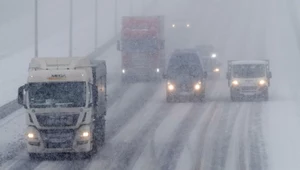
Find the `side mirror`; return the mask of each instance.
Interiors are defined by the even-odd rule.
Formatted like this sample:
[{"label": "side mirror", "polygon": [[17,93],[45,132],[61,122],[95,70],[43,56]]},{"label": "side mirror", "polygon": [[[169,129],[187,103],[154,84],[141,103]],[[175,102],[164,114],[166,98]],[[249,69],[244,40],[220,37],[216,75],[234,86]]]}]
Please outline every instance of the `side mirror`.
[{"label": "side mirror", "polygon": [[23,107],[24,105],[24,95],[25,85],[24,85],[20,87],[19,86],[18,93],[18,104],[22,105]]},{"label": "side mirror", "polygon": [[119,39],[117,42],[117,50],[120,51],[121,51],[121,47]]},{"label": "side mirror", "polygon": [[270,71],[267,76],[268,76],[268,79],[272,78],[272,73]]}]

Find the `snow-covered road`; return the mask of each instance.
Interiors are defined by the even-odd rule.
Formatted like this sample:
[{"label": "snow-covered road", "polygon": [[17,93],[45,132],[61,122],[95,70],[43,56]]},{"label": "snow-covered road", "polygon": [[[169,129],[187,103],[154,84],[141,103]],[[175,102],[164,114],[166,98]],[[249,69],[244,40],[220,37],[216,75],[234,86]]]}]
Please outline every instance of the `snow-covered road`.
[{"label": "snow-covered road", "polygon": [[[165,102],[165,87],[163,83],[138,83],[124,86],[120,82],[120,62],[119,53],[112,46],[101,58],[107,61],[109,73],[109,107],[107,116],[106,143],[102,149],[90,160],[85,160],[66,158],[59,160],[50,159],[41,161],[37,160],[33,161],[29,159],[24,148],[23,133],[25,127],[21,109],[0,121],[1,133],[12,133],[4,136],[8,138],[0,142],[1,169],[47,170],[82,169],[94,170],[98,169],[113,170],[123,170],[127,169],[142,170],[193,170],[197,169],[206,170],[296,170],[300,169],[300,163],[298,159],[300,155],[300,137],[299,92],[300,79],[298,77],[299,47],[295,25],[299,24],[293,15],[298,13],[289,12],[298,8],[280,0],[232,0],[224,1],[214,0],[207,2],[201,2],[194,0],[183,1],[173,0],[173,8],[161,2],[153,13],[158,12],[170,17],[176,13],[182,14],[186,12],[186,17],[195,17],[199,22],[196,26],[201,28],[189,42],[194,43],[200,43],[209,42],[214,44],[220,49],[222,60],[235,59],[248,59],[255,58],[270,59],[272,72],[274,77],[271,82],[270,101],[266,102],[230,102],[229,92],[224,74],[219,80],[208,80],[207,100],[203,103],[174,103],[170,104]],[[224,72],[226,67],[222,67]]]}]

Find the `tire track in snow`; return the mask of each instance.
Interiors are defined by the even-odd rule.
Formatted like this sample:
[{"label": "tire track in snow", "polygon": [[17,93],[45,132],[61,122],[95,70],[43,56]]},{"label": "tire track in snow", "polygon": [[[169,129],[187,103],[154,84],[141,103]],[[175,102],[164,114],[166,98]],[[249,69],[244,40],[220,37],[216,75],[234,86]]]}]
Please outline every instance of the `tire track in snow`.
[{"label": "tire track in snow", "polygon": [[[215,130],[213,131],[208,131],[211,133],[211,137],[206,140],[204,146],[201,147],[206,148],[206,144],[211,146],[206,149],[205,148],[203,153],[205,156],[205,152],[209,152],[210,157],[203,157],[206,159],[202,159],[201,162],[195,169],[197,169],[202,166],[206,167],[209,166],[207,169],[211,169],[215,170],[222,169],[224,168],[225,160],[228,150],[230,138],[231,138],[232,134],[233,121],[235,121],[236,115],[238,112],[237,110],[239,109],[240,105],[232,104],[227,102],[223,102],[219,104],[221,105],[222,103],[223,109],[215,116],[219,118],[214,122],[215,126],[209,125],[215,128]],[[207,133],[206,136],[208,136]]]},{"label": "tire track in snow", "polygon": [[[177,128],[174,132],[174,137],[170,143],[165,144],[164,150],[163,150],[161,155],[159,156],[158,160],[160,160],[161,167],[159,168],[162,170],[172,170],[176,168],[176,164],[185,145],[186,141],[187,141],[192,129],[194,129],[199,118],[206,114],[214,115],[215,112],[217,108],[217,104],[214,102],[210,103],[206,103],[205,105],[200,105],[200,107],[195,104],[194,103],[193,107],[188,113],[185,117],[183,121],[179,124]],[[199,112],[203,112],[202,114]]]},{"label": "tire track in snow", "polygon": [[[94,164],[89,167],[90,169],[97,166],[99,169],[99,166],[104,169],[130,169],[135,163],[143,151],[146,145],[152,137],[156,129],[168,114],[171,107],[158,100],[157,95],[156,95],[155,99],[148,102],[148,105],[141,110],[138,115],[131,120],[135,122],[133,122],[123,129],[123,133],[117,136],[110,142],[111,146],[110,146],[101,152],[100,155],[93,160]],[[161,90],[155,93],[159,95],[158,96],[161,100]],[[99,162],[99,165],[96,163],[94,162]]]},{"label": "tire track in snow", "polygon": [[250,162],[249,169],[262,170],[267,170],[268,168],[268,163],[267,165],[268,159],[267,152],[266,152],[263,133],[262,118],[261,114],[263,113],[262,110],[263,106],[266,106],[262,103],[253,103],[251,109],[250,115],[249,118],[249,122],[248,137],[250,145],[249,144]]}]

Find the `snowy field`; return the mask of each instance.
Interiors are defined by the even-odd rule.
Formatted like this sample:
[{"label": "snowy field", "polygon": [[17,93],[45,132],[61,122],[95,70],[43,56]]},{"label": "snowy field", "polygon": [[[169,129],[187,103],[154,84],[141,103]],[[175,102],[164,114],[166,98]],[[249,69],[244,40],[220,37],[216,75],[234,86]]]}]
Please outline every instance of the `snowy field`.
[{"label": "snowy field", "polygon": [[[134,13],[163,14],[169,18],[181,16],[185,16],[198,21],[195,25],[199,29],[188,42],[194,44],[207,42],[215,44],[218,48],[224,64],[229,59],[249,59],[256,58],[269,59],[273,75],[270,92],[270,102],[230,102],[229,92],[224,74],[218,81],[208,81],[207,100],[201,104],[185,103],[169,104],[165,102],[165,86],[161,83],[140,83],[124,86],[120,84],[120,55],[115,46],[110,47],[100,58],[107,60],[109,79],[108,85],[109,105],[107,118],[106,145],[90,160],[71,159],[35,161],[29,160],[24,145],[23,135],[25,127],[24,110],[21,109],[0,120],[1,131],[4,135],[0,143],[0,169],[33,169],[40,170],[55,169],[59,170],[70,169],[94,169],[117,170],[130,169],[139,170],[143,169],[182,170],[194,169],[211,170],[300,170],[300,164],[298,160],[300,156],[300,114],[300,97],[298,67],[300,60],[299,41],[299,32],[296,28],[300,25],[300,3],[295,1],[285,2],[281,0],[234,0],[222,1],[218,0],[206,1],[187,0],[183,1],[177,0],[152,3],[148,0],[146,4],[150,4],[148,8],[142,8],[142,3],[135,4]],[[23,36],[23,42],[19,42],[16,47],[0,39],[0,47],[5,55],[0,56],[0,97],[0,106],[16,98],[16,88],[26,81],[28,63],[32,57],[33,53],[32,33],[31,26],[26,24],[31,18],[30,10],[23,9],[21,14],[14,14],[10,20],[0,18],[0,36],[9,35],[11,42],[16,42],[19,36]],[[52,23],[53,29],[44,23],[44,31],[41,35],[40,54],[44,56],[63,56],[68,54],[68,39],[67,17],[68,11],[59,10],[51,14],[51,7],[54,3],[66,5],[67,1],[52,0],[53,4],[49,2],[43,6],[44,17],[49,17]],[[92,11],[85,12],[92,6],[93,0],[88,0],[84,3],[78,0],[76,8],[83,16],[77,16],[76,25],[74,29],[74,55],[85,55],[94,50],[93,23]],[[102,16],[98,19],[105,23],[101,32],[98,37],[100,46],[114,35],[112,1],[100,0],[107,6],[101,10]],[[129,11],[124,0],[120,8],[121,14],[128,15]],[[25,28],[23,32],[15,34],[8,30],[20,28]],[[58,21],[55,16],[61,16]],[[226,66],[221,70],[225,72]]]}]

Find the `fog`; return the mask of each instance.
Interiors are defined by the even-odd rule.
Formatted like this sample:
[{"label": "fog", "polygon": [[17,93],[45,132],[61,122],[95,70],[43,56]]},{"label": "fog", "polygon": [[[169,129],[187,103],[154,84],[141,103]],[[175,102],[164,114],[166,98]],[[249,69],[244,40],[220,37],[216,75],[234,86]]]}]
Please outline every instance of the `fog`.
[{"label": "fog", "polygon": [[[300,90],[299,68],[300,58],[300,2],[293,0],[164,0],[98,0],[97,38],[95,35],[95,0],[73,0],[72,51],[74,56],[88,56],[95,51],[96,59],[106,60],[108,76],[108,104],[106,120],[106,143],[90,160],[74,159],[31,161],[26,154],[26,140],[24,134],[27,126],[25,120],[26,109],[20,107],[16,101],[18,87],[26,83],[28,75],[28,64],[34,56],[34,0],[0,0],[0,126],[5,140],[0,140],[0,169],[19,169],[25,167],[29,169],[196,169],[245,169],[266,170],[299,169],[300,137],[298,130],[300,126],[299,108]],[[198,45],[209,44],[214,45],[221,63],[219,79],[207,81],[206,101],[202,103],[166,103],[166,81],[156,82],[142,82],[122,85],[121,52],[117,50],[117,42],[120,38],[122,16],[155,16],[162,15],[165,19],[165,50],[167,60],[175,49],[192,48]],[[38,23],[39,57],[69,57],[70,19],[70,0],[38,0]],[[253,60],[255,59],[268,59],[273,76],[270,83],[270,101],[231,102],[226,76],[228,60]],[[189,23],[189,28],[179,28],[180,23]],[[176,28],[171,27],[175,24]]]}]

